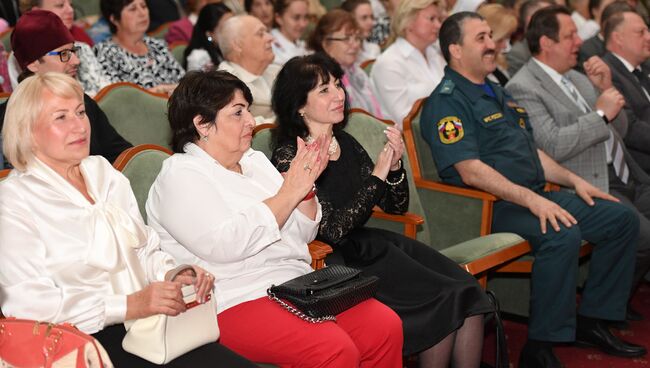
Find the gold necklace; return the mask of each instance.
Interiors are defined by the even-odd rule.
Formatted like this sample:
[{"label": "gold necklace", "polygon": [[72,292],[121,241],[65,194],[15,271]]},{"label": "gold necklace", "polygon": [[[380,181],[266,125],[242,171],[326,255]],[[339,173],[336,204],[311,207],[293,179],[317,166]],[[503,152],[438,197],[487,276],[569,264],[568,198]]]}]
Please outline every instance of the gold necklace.
[{"label": "gold necklace", "polygon": [[[334,155],[337,151],[339,147],[338,141],[334,135],[331,136],[331,141],[328,148],[328,154],[330,155]],[[306,139],[306,144],[310,144],[314,142],[316,140],[310,135],[308,135]]]}]

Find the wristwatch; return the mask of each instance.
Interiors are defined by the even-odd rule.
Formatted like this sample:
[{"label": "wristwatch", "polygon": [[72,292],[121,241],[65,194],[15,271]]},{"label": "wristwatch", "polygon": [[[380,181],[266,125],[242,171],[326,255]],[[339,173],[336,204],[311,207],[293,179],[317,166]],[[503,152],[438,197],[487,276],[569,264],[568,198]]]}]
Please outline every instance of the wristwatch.
[{"label": "wristwatch", "polygon": [[609,124],[610,122],[603,110],[599,109],[595,111],[597,112],[596,113],[604,120],[606,124]]}]

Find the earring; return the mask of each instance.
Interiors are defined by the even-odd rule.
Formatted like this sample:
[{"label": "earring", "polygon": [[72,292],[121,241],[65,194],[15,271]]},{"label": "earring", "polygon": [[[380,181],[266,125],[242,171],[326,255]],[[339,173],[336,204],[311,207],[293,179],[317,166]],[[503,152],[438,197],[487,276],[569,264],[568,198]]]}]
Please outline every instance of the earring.
[{"label": "earring", "polygon": [[208,35],[207,38],[208,41],[210,42],[214,41],[213,40],[212,36]]},{"label": "earring", "polygon": [[208,140],[208,135],[205,135],[201,137],[202,141],[207,142]]}]

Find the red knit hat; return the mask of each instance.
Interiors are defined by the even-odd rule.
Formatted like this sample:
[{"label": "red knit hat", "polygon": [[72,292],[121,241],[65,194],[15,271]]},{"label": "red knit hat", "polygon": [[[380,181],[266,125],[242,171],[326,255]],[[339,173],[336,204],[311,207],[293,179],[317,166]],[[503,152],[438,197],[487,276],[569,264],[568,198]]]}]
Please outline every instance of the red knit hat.
[{"label": "red knit hat", "polygon": [[74,42],[73,36],[57,15],[49,11],[41,10],[33,10],[23,14],[18,20],[11,36],[11,43],[12,49],[17,60],[23,70],[30,64],[51,51],[64,45]]}]

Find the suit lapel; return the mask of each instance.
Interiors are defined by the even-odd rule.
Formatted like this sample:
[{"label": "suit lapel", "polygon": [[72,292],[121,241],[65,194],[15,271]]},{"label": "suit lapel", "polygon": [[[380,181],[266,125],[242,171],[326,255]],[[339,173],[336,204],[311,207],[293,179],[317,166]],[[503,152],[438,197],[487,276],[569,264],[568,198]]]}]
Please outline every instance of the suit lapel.
[{"label": "suit lapel", "polygon": [[616,69],[613,71],[620,74],[631,83],[634,85],[637,91],[636,92],[640,94],[645,98],[645,96],[640,82],[633,73],[631,73],[619,59],[611,53],[607,53],[604,57],[609,65]]},{"label": "suit lapel", "polygon": [[559,87],[537,63],[531,58],[527,65],[533,76],[539,81],[541,85],[548,93],[551,96],[560,104],[566,107],[569,111],[573,111],[578,113],[582,113],[582,111],[576,104],[572,102],[572,98],[565,93],[563,89]]}]

